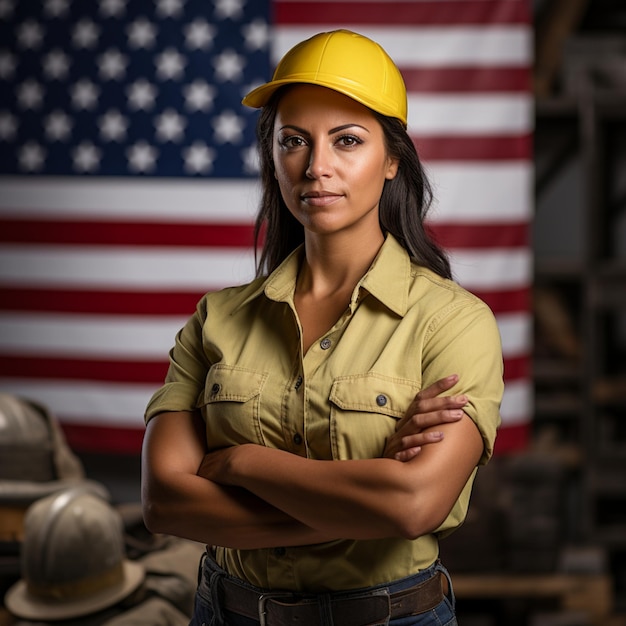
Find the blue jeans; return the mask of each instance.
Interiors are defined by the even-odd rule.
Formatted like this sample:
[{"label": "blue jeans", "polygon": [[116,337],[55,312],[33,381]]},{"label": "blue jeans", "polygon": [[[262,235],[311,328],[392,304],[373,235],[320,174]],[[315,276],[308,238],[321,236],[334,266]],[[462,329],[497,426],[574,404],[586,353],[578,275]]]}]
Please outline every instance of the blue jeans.
[{"label": "blue jeans", "polygon": [[[222,577],[230,577],[209,557],[205,557],[201,565],[200,578],[196,594],[194,606],[194,614],[189,626],[259,626],[260,621],[223,610],[219,605],[218,581]],[[397,618],[386,622],[386,626],[457,626],[457,621],[455,615],[455,599],[449,574],[445,567],[441,563],[437,562],[428,568],[408,577],[386,584],[354,591],[360,593],[377,590],[387,589],[390,594],[409,588],[429,578],[439,571],[446,576],[449,584],[449,593],[434,609],[418,615]],[[263,590],[250,585],[246,585],[261,595]],[[340,624],[329,623],[319,626],[344,626]]]}]

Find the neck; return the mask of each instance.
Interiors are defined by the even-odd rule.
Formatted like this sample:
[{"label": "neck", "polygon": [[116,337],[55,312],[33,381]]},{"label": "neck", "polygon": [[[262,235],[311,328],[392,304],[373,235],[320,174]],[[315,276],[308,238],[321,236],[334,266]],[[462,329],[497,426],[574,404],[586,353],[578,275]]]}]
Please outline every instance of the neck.
[{"label": "neck", "polygon": [[323,297],[339,292],[352,291],[358,282],[368,270],[384,241],[384,236],[381,230],[376,230],[357,240],[352,236],[346,238],[336,234],[331,237],[318,237],[307,233],[305,239],[305,256],[298,281],[300,290]]}]

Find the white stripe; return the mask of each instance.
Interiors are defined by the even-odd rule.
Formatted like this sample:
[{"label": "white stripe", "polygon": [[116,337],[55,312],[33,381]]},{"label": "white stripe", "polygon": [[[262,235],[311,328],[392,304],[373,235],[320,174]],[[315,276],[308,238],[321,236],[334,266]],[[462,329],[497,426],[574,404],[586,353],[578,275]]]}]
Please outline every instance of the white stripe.
[{"label": "white stripe", "polygon": [[[257,206],[258,192],[256,184],[248,182],[229,183],[227,188],[218,183],[214,191],[211,183],[201,190],[192,187],[185,192],[185,184],[159,184],[125,179],[117,183],[104,183],[65,178],[53,179],[0,177],[0,216],[22,218],[42,217],[48,219],[80,218],[85,219],[117,219],[135,221],[197,222],[201,223],[232,222],[251,223]],[[529,162],[491,162],[473,163],[443,162],[428,163],[426,168],[434,187],[436,202],[430,217],[434,221],[516,221],[529,218],[531,210],[532,186],[532,168]]]},{"label": "white stripe", "polygon": [[470,135],[468,136],[529,133],[534,126],[532,100],[529,94],[492,94],[472,95],[408,95],[408,127],[411,134],[427,136]]},{"label": "white stripe", "polygon": [[149,181],[117,178],[82,180],[78,177],[32,177],[0,177],[0,216],[32,217],[39,216],[54,219],[62,219],[70,217],[136,220],[152,222],[247,223],[253,221],[258,207],[259,189],[257,180],[237,180],[186,181],[155,179]]},{"label": "white stripe", "polygon": [[517,313],[497,314],[496,319],[501,337],[502,347],[502,351],[504,359],[528,356],[532,345],[532,316],[527,312]]},{"label": "white stripe", "polygon": [[[410,25],[394,27],[358,27],[359,32],[379,43],[399,67],[419,66],[428,67],[459,66],[482,66],[486,67],[509,66],[527,66],[532,60],[532,33],[529,25],[519,25],[451,26],[447,27]],[[275,30],[275,37],[271,51],[274,66],[286,52],[297,43],[319,32],[319,25],[303,26],[279,25]],[[324,30],[329,31],[338,28],[345,28],[345,25],[326,24]]]},{"label": "white stripe", "polygon": [[176,316],[156,317],[81,315],[68,314],[0,313],[0,352],[18,353],[28,356],[111,358],[144,358],[165,360],[170,349],[174,344],[175,335],[185,322],[187,317]]},{"label": "white stripe", "polygon": [[211,248],[172,248],[90,247],[74,246],[68,247],[7,244],[0,247],[0,284],[24,287],[46,286],[51,287],[77,287],[99,289],[112,289],[131,288],[139,290],[150,290],[155,288],[174,291],[193,290],[203,291],[248,282],[254,275],[254,253],[252,248],[231,248],[227,249]]},{"label": "white stripe", "polygon": [[159,385],[89,383],[78,381],[66,383],[52,380],[48,382],[22,379],[15,379],[8,381],[0,379],[0,390],[43,404],[61,421],[65,422],[114,427],[143,428],[144,424],[143,415],[149,399]]},{"label": "white stripe", "polygon": [[505,386],[501,407],[502,427],[528,423],[531,419],[533,408],[533,391],[530,381],[520,381],[509,382]]},{"label": "white stripe", "polygon": [[530,218],[533,204],[533,196],[532,165],[527,162],[515,162],[511,163],[494,161],[476,164],[457,162],[435,162],[427,164],[426,169],[433,186],[435,198],[429,219],[434,222],[458,222],[462,223],[483,222],[511,222],[526,221]]},{"label": "white stripe", "polygon": [[[74,357],[131,359],[135,358],[164,359],[174,343],[175,335],[185,322],[188,316],[143,316],[54,314],[42,313],[5,313],[0,313],[0,351],[6,353],[17,353],[27,356]],[[502,350],[505,359],[528,354],[531,338],[531,317],[527,312],[520,313],[500,314],[496,317],[502,340]]]},{"label": "white stripe", "polygon": [[[45,382],[22,379],[4,380],[0,379],[0,390],[40,403],[48,407],[53,414],[64,422],[93,425],[144,428],[143,415],[149,399],[159,385],[96,383],[53,381]],[[506,385],[501,407],[502,427],[511,426],[528,422],[531,416],[532,404],[532,390],[529,382],[516,381]]]},{"label": "white stripe", "polygon": [[517,249],[499,248],[497,249],[455,249],[449,251],[453,274],[456,280],[467,289],[471,291],[496,290],[501,289],[515,289],[529,286],[532,281],[532,252],[526,248]]}]

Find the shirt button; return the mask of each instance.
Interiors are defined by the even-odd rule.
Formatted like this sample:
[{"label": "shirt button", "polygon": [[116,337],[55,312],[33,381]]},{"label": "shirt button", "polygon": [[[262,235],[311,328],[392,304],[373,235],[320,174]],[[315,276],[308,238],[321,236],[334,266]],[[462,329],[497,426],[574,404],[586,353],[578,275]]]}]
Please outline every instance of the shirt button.
[{"label": "shirt button", "polygon": [[301,435],[297,433],[293,436],[293,442],[297,445],[301,445],[303,440]]},{"label": "shirt button", "polygon": [[328,338],[324,338],[320,343],[320,347],[324,350],[330,349],[332,341]]},{"label": "shirt button", "polygon": [[211,392],[213,394],[217,394],[221,389],[221,385],[217,383],[215,383],[212,385]]},{"label": "shirt button", "polygon": [[281,557],[285,556],[286,552],[286,549],[283,547],[278,547],[274,549],[274,553],[276,555],[274,556]]},{"label": "shirt button", "polygon": [[376,397],[376,402],[378,406],[382,407],[386,405],[387,403],[387,397],[383,394],[381,394]]}]

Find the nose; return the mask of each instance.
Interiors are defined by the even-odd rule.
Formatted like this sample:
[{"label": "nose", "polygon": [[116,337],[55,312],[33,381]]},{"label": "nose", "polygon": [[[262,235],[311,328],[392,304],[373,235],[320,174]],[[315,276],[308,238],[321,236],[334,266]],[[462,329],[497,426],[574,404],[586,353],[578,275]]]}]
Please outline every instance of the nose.
[{"label": "nose", "polygon": [[308,166],[306,170],[306,174],[307,178],[314,180],[332,175],[332,157],[330,147],[323,144],[317,144],[311,148]]}]

